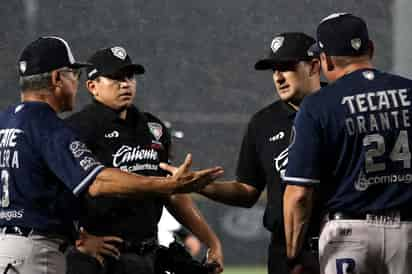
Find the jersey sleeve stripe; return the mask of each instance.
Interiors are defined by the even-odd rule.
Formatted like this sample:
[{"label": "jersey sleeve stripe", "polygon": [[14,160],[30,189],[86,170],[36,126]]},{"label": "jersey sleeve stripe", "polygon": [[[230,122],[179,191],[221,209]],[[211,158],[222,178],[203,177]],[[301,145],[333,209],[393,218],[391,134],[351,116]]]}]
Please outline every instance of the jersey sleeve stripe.
[{"label": "jersey sleeve stripe", "polygon": [[77,196],[90,182],[104,167],[103,165],[99,165],[93,169],[77,186],[73,191],[73,194]]},{"label": "jersey sleeve stripe", "polygon": [[320,180],[316,179],[303,178],[299,177],[293,177],[283,176],[281,180],[287,183],[287,182],[303,184],[316,184],[320,183]]}]

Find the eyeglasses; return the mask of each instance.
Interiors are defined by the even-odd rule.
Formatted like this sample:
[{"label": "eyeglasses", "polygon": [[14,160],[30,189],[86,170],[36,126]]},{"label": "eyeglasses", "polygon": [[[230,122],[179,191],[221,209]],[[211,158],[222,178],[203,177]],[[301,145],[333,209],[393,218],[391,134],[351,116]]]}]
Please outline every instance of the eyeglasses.
[{"label": "eyeglasses", "polygon": [[63,73],[71,72],[77,81],[78,80],[79,80],[81,76],[81,71],[82,73],[81,69],[74,69],[69,68],[65,69],[59,70],[59,72],[65,72]]},{"label": "eyeglasses", "polygon": [[299,62],[294,62],[295,61],[291,62],[284,62],[275,64],[272,68],[273,73],[274,72],[277,71],[282,72],[291,71],[295,71]]}]

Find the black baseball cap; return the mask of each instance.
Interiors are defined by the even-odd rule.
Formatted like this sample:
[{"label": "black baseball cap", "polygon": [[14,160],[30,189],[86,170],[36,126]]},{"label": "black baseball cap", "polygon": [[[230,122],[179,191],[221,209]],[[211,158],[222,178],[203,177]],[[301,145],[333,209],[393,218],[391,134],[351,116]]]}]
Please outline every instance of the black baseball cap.
[{"label": "black baseball cap", "polygon": [[76,62],[74,58],[68,42],[63,39],[63,38],[55,36],[45,36],[37,39],[24,48],[20,56],[18,63],[18,68],[20,76],[27,76],[49,72],[56,69],[64,67],[79,68],[89,66],[90,64],[82,62]]},{"label": "black baseball cap", "polygon": [[311,46],[315,44],[316,40],[312,37],[304,33],[296,32],[289,32],[287,33],[282,33],[278,35],[273,39],[271,43],[269,52],[266,58],[258,61],[255,65],[255,70],[266,70],[274,68],[278,64],[288,62],[296,62],[310,60],[316,57],[316,53],[310,50]]},{"label": "black baseball cap", "polygon": [[101,49],[95,52],[87,61],[93,65],[87,68],[87,75],[88,79],[92,80],[99,76],[113,76],[120,72],[125,71],[131,71],[137,74],[142,74],[146,71],[143,66],[138,64],[134,64],[124,48],[120,46],[115,46],[113,47]]},{"label": "black baseball cap", "polygon": [[369,41],[370,41],[367,26],[364,20],[349,13],[334,13],[322,19],[317,29],[317,51],[324,52],[329,56],[358,56],[367,53]]}]

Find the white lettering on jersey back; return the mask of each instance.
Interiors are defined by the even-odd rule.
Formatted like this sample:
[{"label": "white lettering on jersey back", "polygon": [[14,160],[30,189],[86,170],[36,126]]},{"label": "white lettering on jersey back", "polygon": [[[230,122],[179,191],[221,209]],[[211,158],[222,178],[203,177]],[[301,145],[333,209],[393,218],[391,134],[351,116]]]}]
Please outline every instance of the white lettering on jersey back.
[{"label": "white lettering on jersey back", "polygon": [[19,134],[23,133],[23,130],[14,128],[11,128],[7,129],[1,129],[0,132],[0,148],[13,147],[15,147],[17,143],[16,140]]},{"label": "white lettering on jersey back", "polygon": [[269,138],[269,142],[274,142],[282,139],[286,136],[285,135],[284,131],[281,131],[279,132],[275,135]]},{"label": "white lettering on jersey back", "polygon": [[115,167],[119,167],[120,165],[138,160],[147,160],[158,161],[159,157],[158,156],[158,152],[152,148],[140,148],[140,146],[134,147],[124,145],[119,149],[112,155],[113,157],[113,166]]},{"label": "white lettering on jersey back", "polygon": [[362,113],[370,111],[374,111],[391,110],[400,107],[406,107],[411,106],[411,102],[408,98],[408,89],[395,89],[393,90],[386,90],[373,92],[363,93],[358,94],[350,96],[346,96],[342,98],[341,104],[346,105],[350,113],[351,114],[358,113]]},{"label": "white lettering on jersey back", "polygon": [[6,150],[0,150],[0,168],[19,168],[20,164],[19,163],[19,154],[17,150],[12,151],[14,150],[4,149]]}]

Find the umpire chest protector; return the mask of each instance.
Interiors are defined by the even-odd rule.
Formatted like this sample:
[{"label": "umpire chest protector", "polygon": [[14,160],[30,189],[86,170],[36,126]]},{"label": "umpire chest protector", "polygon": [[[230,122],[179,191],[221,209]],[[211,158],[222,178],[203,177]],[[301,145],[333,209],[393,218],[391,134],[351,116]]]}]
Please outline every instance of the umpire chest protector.
[{"label": "umpire chest protector", "polygon": [[[93,102],[67,120],[69,124],[87,144],[100,161],[107,167],[114,167],[129,172],[147,176],[166,176],[165,172],[159,168],[159,163],[168,161],[169,156],[170,136],[167,130],[160,120],[148,113],[143,113],[131,106],[127,111],[127,115],[125,120],[120,119],[117,112],[97,102]],[[84,200],[84,217],[81,221],[88,231],[97,235],[117,235],[131,241],[139,241],[156,236],[157,224],[160,217],[162,208],[164,203],[161,199],[152,197],[140,200],[125,198],[92,197],[86,196]]]}]

